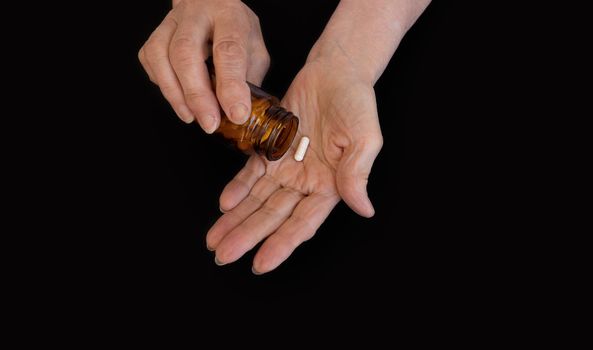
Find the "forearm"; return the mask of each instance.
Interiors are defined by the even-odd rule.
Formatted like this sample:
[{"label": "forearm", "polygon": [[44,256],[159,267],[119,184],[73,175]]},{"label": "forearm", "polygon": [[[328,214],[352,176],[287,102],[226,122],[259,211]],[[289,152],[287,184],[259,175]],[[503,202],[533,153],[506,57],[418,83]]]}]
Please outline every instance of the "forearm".
[{"label": "forearm", "polygon": [[373,85],[381,75],[404,35],[428,5],[431,0],[342,0],[338,6],[319,39],[309,54],[308,61],[312,61],[322,57],[336,60],[336,64],[350,64],[362,79]]}]

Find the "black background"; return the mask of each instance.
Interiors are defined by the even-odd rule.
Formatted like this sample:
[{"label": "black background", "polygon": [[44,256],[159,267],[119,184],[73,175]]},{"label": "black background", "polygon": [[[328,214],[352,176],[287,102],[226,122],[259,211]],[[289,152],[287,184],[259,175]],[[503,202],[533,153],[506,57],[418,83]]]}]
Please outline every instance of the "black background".
[{"label": "black background", "polygon": [[[245,156],[224,147],[194,124],[189,126],[178,120],[158,90],[148,80],[137,59],[137,51],[166,14],[170,6],[167,1],[131,1],[124,7],[100,7],[100,3],[85,3],[82,18],[58,24],[67,56],[48,60],[50,88],[55,94],[46,105],[52,117],[40,118],[39,140],[33,150],[35,171],[27,172],[26,194],[32,193],[34,200],[23,200],[22,207],[36,214],[19,221],[23,232],[29,232],[27,251],[37,286],[67,302],[98,309],[144,316],[158,310],[181,310],[191,316],[197,310],[217,310],[227,305],[254,308],[272,306],[281,311],[314,302],[324,304],[324,310],[350,308],[389,310],[418,302],[431,303],[448,298],[446,292],[469,282],[471,287],[459,293],[465,295],[498,288],[489,282],[504,261],[493,249],[513,242],[506,234],[509,220],[520,215],[521,194],[508,198],[508,178],[514,175],[511,167],[498,167],[506,136],[498,134],[521,110],[508,114],[499,102],[518,98],[515,89],[493,91],[489,83],[504,77],[506,60],[522,63],[510,50],[500,50],[505,40],[485,29],[483,22],[492,12],[486,5],[478,9],[473,2],[434,1],[406,36],[375,88],[385,146],[375,162],[368,189],[377,213],[371,220],[359,217],[341,202],[309,243],[304,244],[274,272],[258,277],[251,273],[252,252],[229,266],[217,267],[205,245],[205,233],[219,215],[217,198],[224,186],[244,164]],[[338,1],[247,1],[259,17],[273,64],[262,87],[278,97],[283,95],[335,7]],[[84,40],[66,35],[73,27],[86,32]],[[57,87],[62,79],[68,79],[67,88]]]}]

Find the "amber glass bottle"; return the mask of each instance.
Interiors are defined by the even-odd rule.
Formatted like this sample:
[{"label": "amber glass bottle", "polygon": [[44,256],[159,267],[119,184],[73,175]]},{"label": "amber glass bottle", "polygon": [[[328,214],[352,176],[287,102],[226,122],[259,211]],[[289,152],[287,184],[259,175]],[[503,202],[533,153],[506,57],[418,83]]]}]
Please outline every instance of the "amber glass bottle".
[{"label": "amber glass bottle", "polygon": [[237,125],[231,122],[221,109],[221,122],[219,127],[215,132],[220,134],[226,139],[231,141],[239,150],[249,154],[255,152],[266,157],[270,161],[278,160],[285,154],[291,145],[298,129],[299,121],[295,115],[283,108],[279,106],[279,100],[252,84],[248,83],[251,91],[251,96],[252,108],[250,116],[246,122],[241,125]]},{"label": "amber glass bottle", "polygon": [[[298,130],[299,120],[294,114],[280,106],[277,98],[268,94],[255,85],[248,83],[251,93],[252,108],[250,116],[244,124],[240,125],[232,123],[221,109],[221,122],[219,127],[215,132],[232,143],[238,149],[248,154],[255,153],[265,156],[268,160],[273,161],[280,159],[289,149]],[[215,80],[214,70],[210,61],[208,65],[214,88]]]}]

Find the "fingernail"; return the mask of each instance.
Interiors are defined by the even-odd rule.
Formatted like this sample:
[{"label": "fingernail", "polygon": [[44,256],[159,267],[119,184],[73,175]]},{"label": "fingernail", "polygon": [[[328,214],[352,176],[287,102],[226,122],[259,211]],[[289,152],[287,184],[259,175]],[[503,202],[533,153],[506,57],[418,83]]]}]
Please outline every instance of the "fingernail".
[{"label": "fingernail", "polygon": [[224,263],[220,262],[217,258],[216,256],[214,259],[216,265],[221,266],[225,265]]},{"label": "fingernail", "polygon": [[253,266],[252,269],[251,268],[253,274],[256,275],[262,275],[262,273],[258,272]]},{"label": "fingernail", "polygon": [[224,210],[220,207],[219,208],[220,212],[224,214],[225,213],[227,212]]},{"label": "fingernail", "polygon": [[238,123],[243,123],[248,119],[249,115],[249,111],[247,107],[243,104],[242,103],[238,103],[234,105],[230,108],[231,119],[234,121]]},{"label": "fingernail", "polygon": [[181,105],[176,112],[176,113],[181,120],[189,124],[195,120],[195,118],[193,114],[186,105]]},{"label": "fingernail", "polygon": [[212,134],[218,127],[218,119],[211,115],[208,115],[203,118],[203,123],[202,127],[207,134]]}]

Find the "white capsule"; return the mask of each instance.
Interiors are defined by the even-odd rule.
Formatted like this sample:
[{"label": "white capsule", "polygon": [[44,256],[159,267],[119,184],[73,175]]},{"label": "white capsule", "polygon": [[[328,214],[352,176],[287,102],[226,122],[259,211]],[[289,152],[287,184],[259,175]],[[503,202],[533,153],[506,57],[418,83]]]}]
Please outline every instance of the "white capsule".
[{"label": "white capsule", "polygon": [[301,161],[303,160],[308,147],[310,141],[308,137],[304,136],[305,137],[302,137],[300,141],[296,151],[294,155],[294,159],[297,161]]}]

